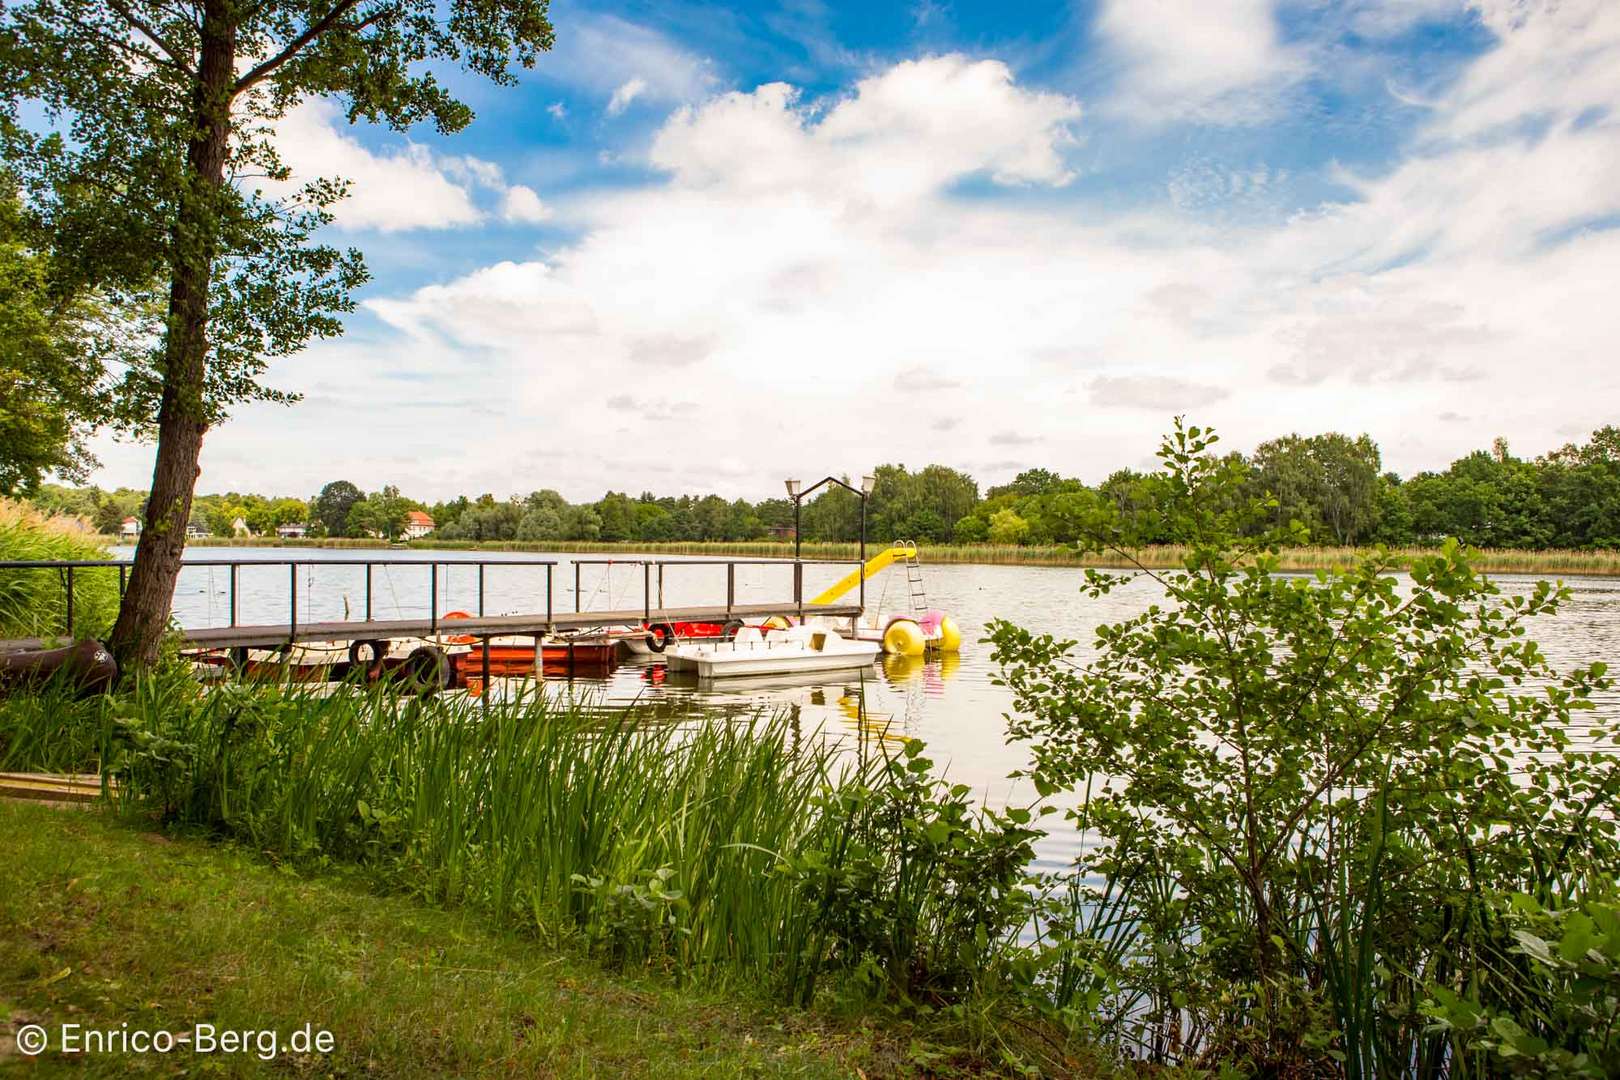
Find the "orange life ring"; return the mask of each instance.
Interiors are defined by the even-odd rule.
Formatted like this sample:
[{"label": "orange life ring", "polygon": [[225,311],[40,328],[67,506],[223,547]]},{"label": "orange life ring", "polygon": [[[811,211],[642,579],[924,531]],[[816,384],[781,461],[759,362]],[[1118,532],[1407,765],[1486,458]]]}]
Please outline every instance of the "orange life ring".
[{"label": "orange life ring", "polygon": [[[472,635],[451,635],[444,639],[447,644],[466,645],[473,644],[477,639]],[[464,620],[474,618],[470,613],[458,610],[446,613],[441,616],[441,621],[446,622],[456,620]]]}]

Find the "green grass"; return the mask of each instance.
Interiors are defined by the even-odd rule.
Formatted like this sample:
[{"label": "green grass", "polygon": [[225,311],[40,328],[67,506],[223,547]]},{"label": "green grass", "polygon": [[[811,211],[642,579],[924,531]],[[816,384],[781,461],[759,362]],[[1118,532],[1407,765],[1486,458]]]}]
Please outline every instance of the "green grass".
[{"label": "green grass", "polygon": [[[42,515],[26,504],[0,499],[0,561],[97,560],[109,557],[102,540],[84,531],[80,520]],[[66,632],[66,573],[47,569],[14,569],[0,571],[0,638],[50,637]],[[117,613],[119,598],[116,570],[80,570],[74,573],[75,636],[102,636],[110,629]]]},{"label": "green grass", "polygon": [[580,954],[492,930],[475,918],[373,893],[356,882],[328,875],[311,879],[271,867],[244,850],[131,829],[105,814],[0,802],[0,1025],[0,1074],[21,1066],[11,1034],[18,1023],[99,1025],[179,1031],[196,1024],[289,1031],[307,1022],[334,1033],[334,1053],[265,1063],[248,1056],[199,1058],[189,1053],[68,1059],[46,1052],[23,1075],[173,1075],[206,1069],[233,1076],[470,1077],[474,1076],[827,1077],[903,1072],[906,1044],[867,1030],[668,985],[648,977],[610,976]]},{"label": "green grass", "polygon": [[[792,544],[784,541],[728,542],[591,542],[587,541],[519,542],[435,541],[427,538],[405,545],[414,550],[464,550],[501,551],[638,554],[752,558],[792,558]],[[924,563],[1124,568],[1131,563],[1116,556],[1081,556],[1069,547],[980,544],[925,544],[920,548]],[[1477,568],[1492,573],[1557,574],[1607,576],[1620,575],[1620,550],[1528,549],[1486,549],[1479,552]],[[1282,569],[1297,571],[1350,566],[1366,548],[1322,546],[1287,549],[1282,553]],[[212,539],[190,541],[197,546],[273,546],[356,549],[389,547],[385,541],[352,539],[281,540],[276,538]],[[860,547],[855,543],[804,543],[802,550],[805,559],[857,559]],[[1143,549],[1138,556],[1143,564],[1155,568],[1178,567],[1187,552],[1177,545],[1159,545]],[[1420,556],[1433,554],[1438,548],[1403,547],[1392,550],[1398,564],[1406,565]],[[886,545],[868,544],[869,556]]]}]

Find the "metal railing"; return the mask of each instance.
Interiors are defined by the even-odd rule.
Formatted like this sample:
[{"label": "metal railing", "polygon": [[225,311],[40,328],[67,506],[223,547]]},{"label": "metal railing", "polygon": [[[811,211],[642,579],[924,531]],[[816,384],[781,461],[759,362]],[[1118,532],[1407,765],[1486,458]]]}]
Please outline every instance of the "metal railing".
[{"label": "metal railing", "polygon": [[[429,568],[429,623],[432,634],[439,631],[439,567],[475,567],[477,571],[477,615],[485,616],[486,570],[490,567],[544,567],[546,571],[545,623],[554,621],[554,572],[559,560],[511,558],[463,559],[388,558],[382,559],[186,559],[180,568],[225,568],[228,572],[228,627],[240,625],[240,580],[242,567],[286,567],[288,571],[289,637],[298,630],[299,568],[342,567],[364,570],[365,621],[372,621],[374,613],[374,572],[375,567],[422,566]],[[725,608],[728,620],[736,604],[738,566],[791,566],[793,570],[792,608],[802,617],[805,609],[804,565],[859,566],[859,560],[819,559],[810,560],[772,559],[683,558],[679,559],[574,559],[574,611],[580,614],[581,568],[585,566],[640,566],[642,570],[642,621],[650,622],[654,611],[662,608],[666,567],[727,567]],[[75,620],[75,571],[117,569],[120,598],[126,592],[133,559],[102,560],[34,560],[0,561],[0,572],[19,570],[55,570],[61,574],[66,595],[65,635],[72,638]],[[655,575],[658,604],[653,603]]]},{"label": "metal railing", "polygon": [[[728,621],[736,603],[736,568],[740,566],[791,566],[793,570],[793,605],[798,615],[803,618],[805,604],[803,571],[805,565],[861,566],[860,560],[822,559],[737,559],[696,557],[677,559],[573,559],[574,577],[574,611],[580,613],[581,568],[585,566],[640,566],[643,571],[643,603],[644,621],[649,621],[653,610],[664,607],[664,572],[666,567],[725,565],[727,570],[725,607]],[[658,602],[655,607],[652,601],[655,571]],[[863,579],[861,607],[864,611],[864,583]]]}]

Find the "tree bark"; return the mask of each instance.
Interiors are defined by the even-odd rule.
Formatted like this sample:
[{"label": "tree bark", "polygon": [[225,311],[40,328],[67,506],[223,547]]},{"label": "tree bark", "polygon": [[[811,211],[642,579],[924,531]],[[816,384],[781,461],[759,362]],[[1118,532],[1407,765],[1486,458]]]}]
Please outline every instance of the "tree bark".
[{"label": "tree bark", "polygon": [[156,460],[143,531],[138,542],[132,572],[109,643],[123,672],[138,670],[154,663],[169,621],[173,595],[180,568],[208,415],[205,398],[210,287],[218,245],[218,218],[229,146],[237,25],[232,0],[205,0],[200,48],[191,112],[193,123],[172,239],[170,300],[163,356],[163,391],[160,406]]}]

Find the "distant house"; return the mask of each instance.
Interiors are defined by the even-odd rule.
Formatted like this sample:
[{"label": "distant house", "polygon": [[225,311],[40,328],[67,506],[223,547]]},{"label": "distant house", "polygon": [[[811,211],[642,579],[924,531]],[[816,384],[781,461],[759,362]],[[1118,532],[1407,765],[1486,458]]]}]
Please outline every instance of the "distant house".
[{"label": "distant house", "polygon": [[209,536],[209,529],[202,521],[194,520],[188,524],[186,531],[187,537],[193,539],[203,538]]},{"label": "distant house", "polygon": [[245,537],[253,535],[242,516],[235,517],[231,524],[233,535],[237,537]]},{"label": "distant house", "polygon": [[138,538],[141,532],[141,523],[133,516],[124,518],[120,527],[120,536],[124,538]]},{"label": "distant house", "polygon": [[283,539],[296,538],[303,538],[307,535],[308,525],[301,523],[286,523],[277,527],[276,532],[278,537]]},{"label": "distant house", "polygon": [[403,533],[405,539],[418,539],[427,535],[435,529],[435,523],[432,517],[423,511],[414,510],[407,513]]}]

